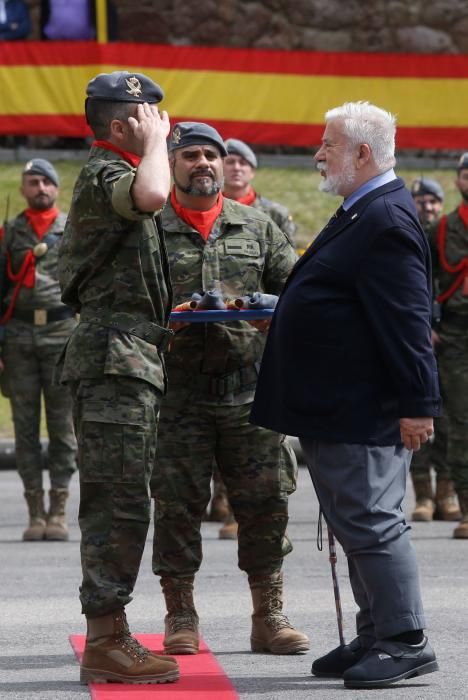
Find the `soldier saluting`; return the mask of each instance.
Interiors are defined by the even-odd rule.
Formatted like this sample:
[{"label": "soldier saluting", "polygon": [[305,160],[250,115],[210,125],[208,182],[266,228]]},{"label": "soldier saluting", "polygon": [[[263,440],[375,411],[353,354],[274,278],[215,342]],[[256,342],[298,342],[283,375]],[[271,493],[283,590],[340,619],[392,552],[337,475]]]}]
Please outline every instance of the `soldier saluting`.
[{"label": "soldier saluting", "polygon": [[[6,222],[2,244],[4,279],[2,299],[3,311],[1,322],[4,341],[1,364],[4,374],[2,381],[2,392],[10,398],[15,432],[16,462],[29,512],[29,524],[23,534],[23,540],[66,540],[68,536],[65,511],[69,483],[75,468],[76,442],[74,436],[69,392],[51,384],[54,366],[64,344],[75,326],[74,312],[61,301],[57,270],[58,250],[67,216],[56,207],[60,179],[53,165],[45,159],[35,158],[27,163],[22,171],[21,192],[29,206],[15,218]],[[50,506],[47,514],[44,504],[43,478],[40,436],[41,395],[44,399],[49,443],[48,454],[48,467],[50,478]]]}]

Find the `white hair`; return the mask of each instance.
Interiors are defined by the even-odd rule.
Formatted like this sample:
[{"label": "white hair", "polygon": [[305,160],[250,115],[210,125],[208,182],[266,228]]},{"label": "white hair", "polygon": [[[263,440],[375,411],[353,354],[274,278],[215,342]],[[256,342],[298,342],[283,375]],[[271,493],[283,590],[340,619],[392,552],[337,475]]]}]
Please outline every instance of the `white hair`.
[{"label": "white hair", "polygon": [[350,146],[356,146],[365,143],[369,146],[379,172],[384,172],[395,165],[395,145],[396,119],[394,115],[366,101],[348,102],[339,107],[334,108],[326,112],[325,117],[326,121],[339,120],[343,121],[343,132],[350,142]]}]

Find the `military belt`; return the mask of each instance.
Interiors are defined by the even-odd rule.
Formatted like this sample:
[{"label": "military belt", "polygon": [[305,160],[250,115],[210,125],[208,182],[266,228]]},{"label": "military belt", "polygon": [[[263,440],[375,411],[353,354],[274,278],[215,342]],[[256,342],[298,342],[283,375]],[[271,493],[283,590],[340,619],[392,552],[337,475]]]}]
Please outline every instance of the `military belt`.
[{"label": "military belt", "polygon": [[256,384],[258,377],[258,372],[256,366],[242,367],[231,373],[223,375],[195,374],[178,368],[172,367],[168,369],[169,381],[173,379],[176,381],[181,380],[184,384],[195,386],[196,390],[202,393],[220,397],[233,392],[249,388]]},{"label": "military belt", "polygon": [[67,319],[75,316],[73,310],[66,306],[62,306],[49,309],[40,309],[26,310],[14,309],[12,316],[12,318],[39,326],[47,325],[48,323]]},{"label": "military belt", "polygon": [[80,312],[80,320],[84,322],[95,323],[111,329],[118,330],[135,336],[157,347],[162,352],[166,351],[174,335],[174,331],[162,327],[150,321],[138,320],[130,314],[103,309],[104,310],[82,308]]}]

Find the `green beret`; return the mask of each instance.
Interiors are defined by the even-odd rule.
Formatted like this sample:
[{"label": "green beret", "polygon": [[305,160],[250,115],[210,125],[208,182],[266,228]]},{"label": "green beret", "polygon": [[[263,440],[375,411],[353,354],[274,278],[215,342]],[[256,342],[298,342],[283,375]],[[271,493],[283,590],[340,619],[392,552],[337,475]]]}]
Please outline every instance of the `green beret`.
[{"label": "green beret", "polygon": [[225,143],[226,149],[229,154],[233,154],[238,155],[245,159],[253,168],[257,168],[258,166],[256,155],[248,145],[242,141],[234,138],[229,138]]},{"label": "green beret", "polygon": [[168,148],[169,152],[189,146],[208,144],[216,146],[220,152],[222,157],[226,157],[227,153],[223,140],[217,130],[208,124],[197,122],[178,122],[173,128],[169,139]]},{"label": "green beret", "polygon": [[442,186],[435,180],[428,178],[422,177],[416,179],[411,186],[411,194],[414,196],[424,195],[429,194],[434,196],[440,201],[444,201],[444,192]]},{"label": "green beret", "polygon": [[88,100],[99,100],[119,102],[143,103],[154,104],[159,103],[163,98],[164,94],[160,86],[153,82],[150,78],[143,74],[137,73],[130,73],[127,71],[117,71],[110,73],[102,73],[93,78],[88,84],[86,93]]},{"label": "green beret", "polygon": [[23,168],[22,175],[40,175],[48,178],[55,186],[59,187],[59,177],[57,172],[53,166],[48,160],[41,158],[36,158],[27,162]]}]

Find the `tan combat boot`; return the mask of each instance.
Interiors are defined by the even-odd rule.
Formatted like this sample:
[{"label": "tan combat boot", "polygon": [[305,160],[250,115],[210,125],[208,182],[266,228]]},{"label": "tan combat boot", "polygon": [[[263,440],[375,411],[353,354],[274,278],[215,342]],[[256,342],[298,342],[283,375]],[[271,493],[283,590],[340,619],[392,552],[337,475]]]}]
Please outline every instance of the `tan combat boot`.
[{"label": "tan combat boot", "polygon": [[436,506],[434,516],[434,520],[455,521],[460,520],[461,515],[452,481],[448,476],[437,475],[435,502]]},{"label": "tan combat boot", "polygon": [[430,522],[433,518],[435,507],[432,486],[431,475],[428,473],[421,476],[416,477],[412,474],[412,479],[415,495],[416,505],[411,517],[413,521]]},{"label": "tan combat boot", "polygon": [[199,649],[199,635],[198,624],[199,620],[194,606],[193,595],[194,576],[186,578],[180,578],[162,577],[160,582],[166,602],[167,614],[165,618],[165,637],[163,642],[165,653],[172,654],[197,654]]},{"label": "tan combat boot", "polygon": [[213,472],[213,494],[209,511],[206,520],[214,522],[224,522],[228,517],[231,509],[229,504],[226,487],[216,466],[215,465]]},{"label": "tan combat boot", "polygon": [[69,495],[68,489],[51,489],[49,492],[50,505],[45,532],[45,540],[66,541],[69,537],[68,528],[66,520],[65,505]]},{"label": "tan combat boot", "polygon": [[458,491],[458,498],[460,505],[462,516],[461,522],[455,529],[453,533],[453,537],[459,539],[468,539],[468,490],[464,490],[462,491]]},{"label": "tan combat boot", "polygon": [[24,541],[39,541],[44,539],[46,526],[46,515],[44,507],[44,491],[41,489],[36,489],[32,490],[25,490],[24,495],[28,506],[29,516],[29,525],[23,533],[22,537]]},{"label": "tan combat boot", "polygon": [[88,628],[85,649],[81,663],[80,680],[82,684],[114,682],[137,684],[151,684],[173,682],[179,679],[179,670],[176,660],[154,655],[134,638],[130,634],[124,610],[118,610],[106,615],[94,618],[87,618],[87,624]]},{"label": "tan combat boot", "polygon": [[255,652],[270,652],[274,654],[295,654],[309,651],[309,641],[306,635],[294,629],[286,616],[282,612],[282,594],[283,584],[281,571],[269,575],[249,576],[249,583],[252,595],[253,607],[251,641],[251,649]]},{"label": "tan combat boot", "polygon": [[229,514],[225,521],[223,525],[220,529],[218,533],[218,538],[225,540],[236,540],[238,535],[238,524],[235,518],[232,510],[229,505]]}]

